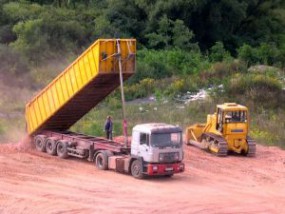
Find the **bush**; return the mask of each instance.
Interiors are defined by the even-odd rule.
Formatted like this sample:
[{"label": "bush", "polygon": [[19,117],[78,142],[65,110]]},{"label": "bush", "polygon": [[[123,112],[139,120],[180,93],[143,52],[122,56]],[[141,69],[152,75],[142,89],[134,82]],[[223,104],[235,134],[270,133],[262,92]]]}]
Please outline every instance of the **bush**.
[{"label": "bush", "polygon": [[216,42],[214,46],[211,47],[210,51],[210,55],[209,57],[212,62],[222,62],[222,61],[231,59],[231,56],[229,52],[225,50],[224,46],[222,42]]},{"label": "bush", "polygon": [[246,68],[243,68],[241,63],[237,62],[238,61],[227,62],[223,61],[225,62],[217,62],[213,64],[212,65],[210,69],[203,71],[199,74],[200,77],[202,81],[206,82],[207,85],[217,84],[221,84],[222,83],[229,77],[233,74],[236,73],[243,71]]},{"label": "bush", "polygon": [[191,76],[187,76],[189,77],[179,78],[177,78],[172,81],[170,85],[166,86],[166,89],[164,93],[166,95],[174,96],[176,94],[185,93],[188,91],[194,92],[198,90],[198,88],[199,88],[197,84]]},{"label": "bush", "polygon": [[277,65],[283,65],[282,54],[280,50],[278,49],[274,43],[269,44],[265,43],[261,43],[260,46],[259,46],[255,48],[245,44],[238,49],[238,58],[246,62],[249,66],[252,65],[256,64]]},{"label": "bush", "polygon": [[252,75],[250,74],[246,75],[236,74],[226,85],[226,93],[230,96],[243,96],[249,99],[251,99],[257,102],[274,106],[275,105],[279,105],[280,100],[282,96],[282,86],[280,82],[276,79],[271,77],[267,77],[263,75]]},{"label": "bush", "polygon": [[169,77],[174,76],[189,75],[198,73],[202,70],[211,66],[207,58],[203,57],[203,55],[198,51],[191,51],[189,52],[177,49],[171,50],[163,50],[157,51],[144,49],[137,52],[137,73],[131,78],[130,83],[137,83],[141,80],[146,78],[150,78],[155,80]]},{"label": "bush", "polygon": [[155,89],[155,80],[150,78],[147,78],[142,80],[138,83],[137,83],[130,85],[126,85],[124,89],[125,93],[125,96],[126,100],[131,100],[133,99],[145,97],[150,95],[154,93]]}]

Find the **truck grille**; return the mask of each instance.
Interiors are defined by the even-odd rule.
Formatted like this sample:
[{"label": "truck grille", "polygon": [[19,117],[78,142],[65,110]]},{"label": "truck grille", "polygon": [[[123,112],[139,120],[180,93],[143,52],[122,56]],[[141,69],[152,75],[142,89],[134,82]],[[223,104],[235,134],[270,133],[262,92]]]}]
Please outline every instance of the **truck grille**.
[{"label": "truck grille", "polygon": [[159,159],[160,162],[174,162],[175,160],[175,154],[177,153],[172,152],[170,153],[161,153]]}]

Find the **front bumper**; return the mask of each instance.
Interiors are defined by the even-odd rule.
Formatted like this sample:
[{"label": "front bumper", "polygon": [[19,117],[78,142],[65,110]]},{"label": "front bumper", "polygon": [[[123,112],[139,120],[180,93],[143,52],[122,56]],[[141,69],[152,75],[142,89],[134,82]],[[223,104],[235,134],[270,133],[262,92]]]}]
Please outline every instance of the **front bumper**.
[{"label": "front bumper", "polygon": [[158,175],[169,175],[177,173],[180,173],[184,171],[185,170],[185,166],[184,163],[178,163],[166,164],[162,164],[148,163],[150,164],[146,164],[145,166],[146,172],[144,173],[151,176]]}]

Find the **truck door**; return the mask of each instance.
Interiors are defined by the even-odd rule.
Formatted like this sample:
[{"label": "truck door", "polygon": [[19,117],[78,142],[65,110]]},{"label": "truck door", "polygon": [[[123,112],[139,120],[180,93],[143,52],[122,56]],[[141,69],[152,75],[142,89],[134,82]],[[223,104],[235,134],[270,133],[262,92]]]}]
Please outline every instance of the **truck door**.
[{"label": "truck door", "polygon": [[147,152],[148,154],[149,149],[150,137],[148,133],[136,132],[133,133],[132,151],[132,155],[141,156],[139,157],[144,157]]},{"label": "truck door", "polygon": [[149,134],[145,133],[140,133],[140,140],[139,149],[139,153],[141,157],[146,157],[147,152],[148,154],[149,148],[149,142],[150,144]]}]

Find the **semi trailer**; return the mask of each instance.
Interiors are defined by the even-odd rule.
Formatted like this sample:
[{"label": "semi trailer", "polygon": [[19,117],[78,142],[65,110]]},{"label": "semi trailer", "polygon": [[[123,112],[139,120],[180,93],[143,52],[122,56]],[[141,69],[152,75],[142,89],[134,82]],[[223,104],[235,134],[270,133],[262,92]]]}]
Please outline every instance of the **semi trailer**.
[{"label": "semi trailer", "polygon": [[139,124],[134,127],[132,131],[131,145],[118,142],[100,137],[90,136],[85,134],[72,132],[68,129],[99,103],[114,90],[119,86],[121,82],[127,79],[135,72],[136,64],[136,39],[99,39],[93,44],[27,104],[25,113],[28,135],[38,151],[44,152],[62,158],[67,158],[70,156],[85,159],[95,163],[97,168],[103,170],[111,169],[118,172],[130,174],[136,178],[142,178],[146,176],[171,176],[184,171],[182,140],[182,129],[177,126],[161,123],[155,123]]}]

